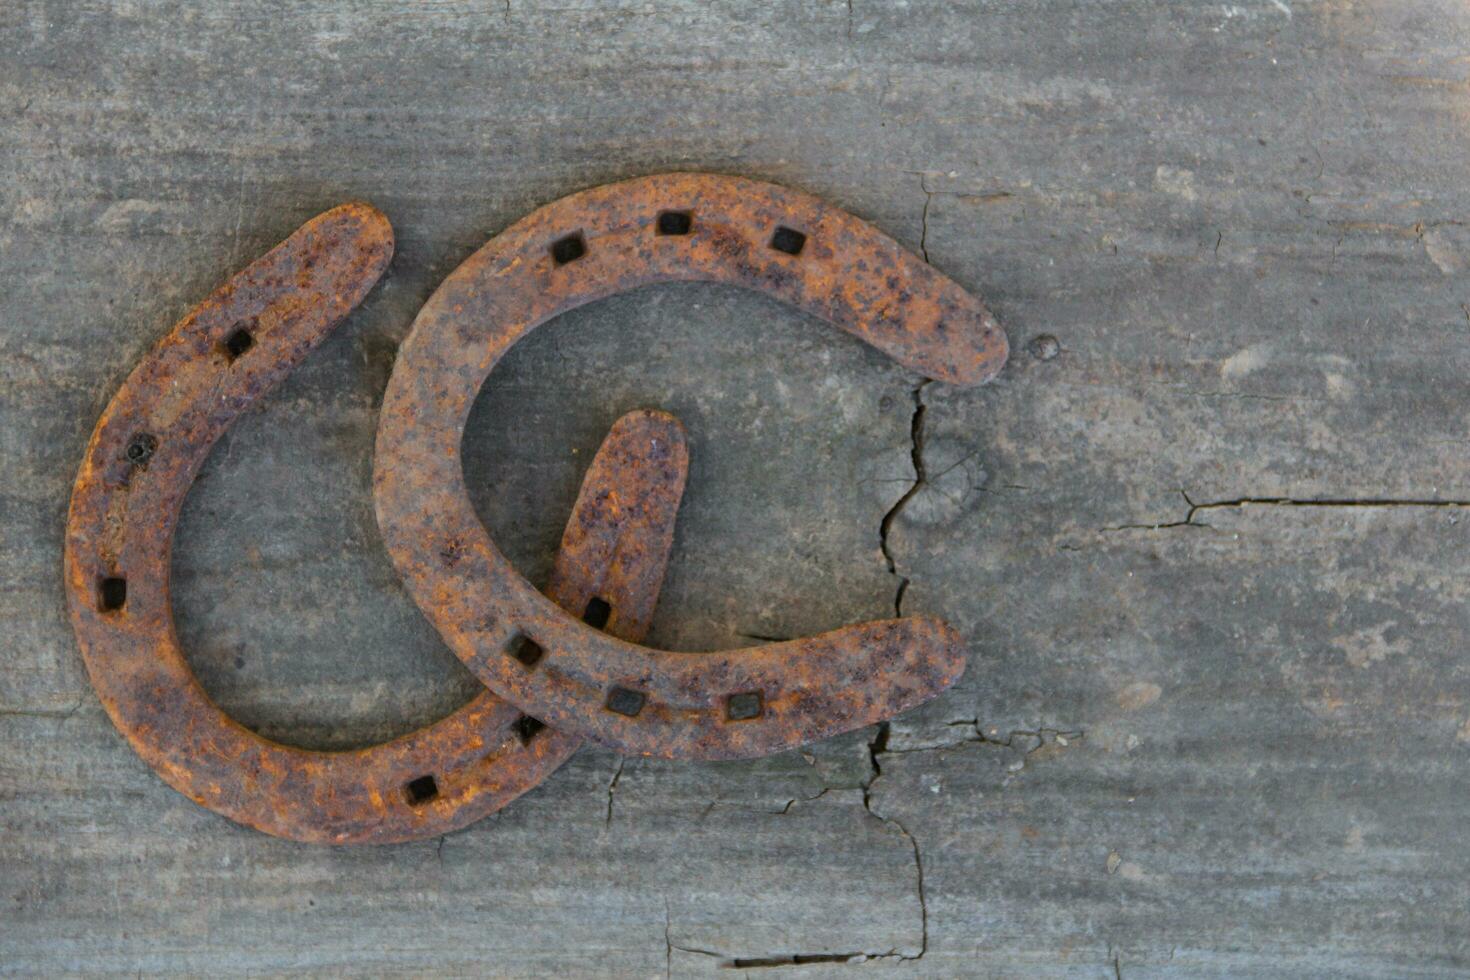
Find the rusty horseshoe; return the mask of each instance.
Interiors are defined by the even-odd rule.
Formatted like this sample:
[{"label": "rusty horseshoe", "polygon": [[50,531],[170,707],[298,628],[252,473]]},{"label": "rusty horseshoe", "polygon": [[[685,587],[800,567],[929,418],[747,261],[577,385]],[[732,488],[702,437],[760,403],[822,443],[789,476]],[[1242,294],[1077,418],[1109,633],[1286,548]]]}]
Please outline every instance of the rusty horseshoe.
[{"label": "rusty horseshoe", "polygon": [[[393,234],[387,219],[367,204],[350,204],[325,212],[238,274],[182,319],[132,372],[96,424],[71,499],[64,558],[70,616],[93,684],[113,721],[140,755],[166,782],[201,805],[258,830],[303,842],[386,843],[443,834],[498,809],[540,781],[576,749],[579,738],[549,729],[487,691],[439,722],[387,743],[348,752],[310,751],[270,742],[235,722],[210,701],[188,667],[174,631],[168,574],[172,539],[183,498],[212,446],[234,420],[291,371],[366,295],[392,258]],[[627,641],[645,636],[665,567],[686,467],[682,429],[671,416],[646,412],[626,416],[616,424],[588,472],[556,566],[552,598],[583,611],[593,590],[624,611],[606,628]],[[604,506],[614,495],[624,504],[615,514]]]},{"label": "rusty horseshoe", "polygon": [[500,233],[453,272],[421,309],[393,367],[381,412],[375,455],[375,506],[384,540],[406,588],[455,653],[488,688],[547,724],[629,753],[674,758],[716,759],[758,756],[879,721],[929,699],[958,679],[965,665],[961,636],[937,619],[911,618],[874,622],[756,648],[697,654],[649,649],[599,632],[545,597],[515,571],[491,541],[467,497],[460,457],[462,431],[476,393],[495,364],[518,339],[561,312],[646,284],[667,281],[716,281],[762,291],[855,335],[906,366],[937,380],[974,385],[992,378],[1007,358],[1006,336],[979,300],[860,219],[810,196],[766,183],[717,175],[673,173],[596,187],[545,206]]}]

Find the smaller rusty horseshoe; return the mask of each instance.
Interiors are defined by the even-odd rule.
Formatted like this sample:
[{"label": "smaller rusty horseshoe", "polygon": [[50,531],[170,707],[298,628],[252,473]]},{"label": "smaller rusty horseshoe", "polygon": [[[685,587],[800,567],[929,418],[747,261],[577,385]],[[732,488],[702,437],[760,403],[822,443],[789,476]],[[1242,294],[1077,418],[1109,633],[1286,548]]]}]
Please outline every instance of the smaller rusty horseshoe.
[{"label": "smaller rusty horseshoe", "polygon": [[709,174],[673,173],[593,188],[545,206],[499,234],[450,274],[420,312],[393,368],[380,417],[375,462],[375,504],[385,543],[405,586],[451,648],[488,688],[549,724],[629,753],[676,758],[718,759],[763,755],[881,720],[930,699],[957,679],[966,664],[963,642],[954,630],[935,619],[911,618],[869,623],[763,647],[703,654],[653,650],[599,633],[554,604],[518,575],[492,542],[467,498],[460,456],[462,432],[476,393],[505,351],[534,328],[566,310],[640,286],[663,281],[716,281],[765,292],[863,339],[901,363],[936,379],[965,385],[992,378],[1007,358],[1007,338],[981,301],[864,222],[815,198],[770,184]]},{"label": "smaller rusty horseshoe", "polygon": [[[178,323],[125,381],[94,429],[72,496],[64,557],[70,615],[93,685],[118,729],[166,782],[201,805],[264,832],[308,843],[389,843],[443,834],[496,810],[539,782],[575,751],[580,739],[549,729],[487,691],[436,724],[386,743],[347,752],[310,751],[269,742],[232,720],[210,701],[188,667],[174,631],[169,588],[170,549],[181,503],[211,447],[235,419],[285,376],[360,302],[388,265],[394,243],[387,219],[367,205],[352,203],[320,215],[222,286]],[[643,411],[619,419],[588,471],[557,560],[551,599],[581,612],[594,591],[620,610],[604,627],[627,641],[645,636],[661,583],[687,467],[682,429],[671,416]]]}]

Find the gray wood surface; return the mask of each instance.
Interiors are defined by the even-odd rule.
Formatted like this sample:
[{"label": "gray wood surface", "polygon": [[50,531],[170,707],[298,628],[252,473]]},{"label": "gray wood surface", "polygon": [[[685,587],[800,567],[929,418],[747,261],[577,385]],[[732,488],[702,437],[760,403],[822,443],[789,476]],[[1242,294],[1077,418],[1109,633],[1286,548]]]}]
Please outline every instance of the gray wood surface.
[{"label": "gray wood surface", "polygon": [[[1470,665],[1465,649],[1470,566],[1470,138],[1470,10],[1455,0],[714,3],[56,3],[0,6],[0,974],[598,976],[997,976],[1449,976],[1470,973]],[[370,459],[377,401],[411,316],[443,276],[485,239],[540,203],[610,179],[677,168],[743,173],[813,191],[871,221],[992,302],[1016,353],[998,383],[976,391],[921,383],[854,341],[756,296],[692,285],[652,288],[564,316],[520,345],[482,393],[467,434],[467,474],[486,524],[522,571],[543,577],[585,464],[613,419],[634,406],[673,410],[689,427],[694,464],[654,643],[707,650],[905,611],[944,615],[970,638],[972,663],[956,690],[892,724],[756,763],[692,764],[625,759],[591,748],[502,814],[437,841],[364,850],[297,846],[236,827],[172,792],[125,746],[92,694],[62,609],[60,551],[66,498],[91,425],[126,372],[169,325],[224,277],[318,211],[348,198],[371,199],[393,219],[400,247],[390,277],[319,352],[219,445],[187,503],[174,559],[178,626],[204,685],[232,714],[269,736],[312,747],[352,746],[403,732],[451,710],[476,688],[395,582],[371,516]]]}]

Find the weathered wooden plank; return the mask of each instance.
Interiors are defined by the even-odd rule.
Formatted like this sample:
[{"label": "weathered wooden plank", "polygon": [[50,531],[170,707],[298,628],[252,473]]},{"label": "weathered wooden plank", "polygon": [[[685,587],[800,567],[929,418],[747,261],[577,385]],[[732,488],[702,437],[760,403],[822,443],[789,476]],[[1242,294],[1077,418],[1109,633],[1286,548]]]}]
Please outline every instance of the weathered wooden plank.
[{"label": "weathered wooden plank", "polygon": [[[10,636],[0,702],[0,971],[33,975],[104,972],[533,975],[729,975],[728,963],[815,956],[782,976],[864,971],[938,976],[1461,975],[1467,968],[1467,835],[1457,811],[1470,779],[1470,671],[1464,661],[1467,350],[1467,11],[1454,2],[1050,3],[521,4],[11,4],[0,13],[0,619]],[[89,429],[119,380],[168,324],[220,280],[314,212],[351,196],[374,200],[396,224],[400,250],[389,279],[350,322],[219,446],[187,503],[175,555],[177,624],[208,691],[259,731],[308,746],[350,746],[410,729],[467,698],[474,686],[399,589],[377,540],[368,491],[375,410],[397,344],[425,296],[483,239],[541,202],[601,181],[678,167],[738,172],[810,189],[872,221],[993,302],[1017,354],[998,384],[974,392],[921,384],[855,342],[757,298],[699,285],[653,289],[572,313],[530,337],[495,374],[467,430],[467,473],[484,520],[521,569],[543,576],[586,460],[619,413],[646,404],[673,410],[689,426],[694,465],[654,642],[702,650],[809,632],[902,609],[945,615],[973,640],[972,667],[955,692],[891,725],[767,761],[702,765],[623,760],[592,748],[503,815],[438,842],[368,850],[309,849],[242,831],[173,794],[127,750],[92,697],[62,611],[59,568],[65,499]],[[925,481],[879,529],[912,484],[915,403]],[[1058,339],[1053,359],[1026,351],[1040,334]]]}]

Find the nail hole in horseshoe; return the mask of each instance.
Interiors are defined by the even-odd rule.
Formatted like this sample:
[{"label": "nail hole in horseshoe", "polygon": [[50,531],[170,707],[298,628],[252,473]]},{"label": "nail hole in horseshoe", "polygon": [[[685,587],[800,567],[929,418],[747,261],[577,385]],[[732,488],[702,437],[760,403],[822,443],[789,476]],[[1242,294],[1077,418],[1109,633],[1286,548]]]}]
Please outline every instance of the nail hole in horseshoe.
[{"label": "nail hole in horseshoe", "polygon": [[754,719],[760,717],[763,712],[763,695],[758,690],[731,695],[727,700],[726,707],[726,716],[729,721],[740,721]]},{"label": "nail hole in horseshoe", "polygon": [[657,214],[656,229],[658,234],[662,236],[680,236],[689,234],[692,227],[692,213],[688,211],[662,211]]},{"label": "nail hole in horseshoe", "polygon": [[799,255],[803,249],[807,236],[801,232],[786,226],[778,226],[775,231],[770,241],[770,248],[794,256]]},{"label": "nail hole in horseshoe", "polygon": [[564,265],[581,258],[586,254],[586,246],[583,234],[579,231],[555,241],[550,248],[551,255],[557,266]]},{"label": "nail hole in horseshoe", "polygon": [[439,791],[436,780],[432,774],[426,774],[410,781],[404,785],[404,793],[409,805],[416,807],[423,806],[439,796]]},{"label": "nail hole in horseshoe", "polygon": [[232,362],[236,360],[250,349],[254,343],[253,334],[243,325],[238,323],[223,343],[223,347],[227,357]]},{"label": "nail hole in horseshoe", "polygon": [[524,666],[528,668],[534,667],[544,656],[544,649],[529,637],[522,635],[513,640],[507,652]]},{"label": "nail hole in horseshoe", "polygon": [[546,727],[544,723],[537,719],[523,714],[513,723],[512,727],[522,744],[527,745]]},{"label": "nail hole in horseshoe", "polygon": [[645,700],[645,696],[643,692],[621,687],[614,687],[609,692],[606,703],[606,708],[610,711],[630,717],[636,717],[642,710]]},{"label": "nail hole in horseshoe", "polygon": [[127,589],[126,579],[118,576],[105,576],[100,578],[98,583],[99,607],[100,612],[115,612],[121,610],[126,603]]},{"label": "nail hole in horseshoe", "polygon": [[158,446],[158,441],[156,437],[148,433],[137,433],[130,440],[125,451],[125,456],[128,462],[139,469],[146,469],[147,465]]},{"label": "nail hole in horseshoe", "polygon": [[609,620],[611,612],[611,606],[607,601],[599,597],[594,597],[588,601],[583,614],[583,622],[595,629],[603,630]]}]

